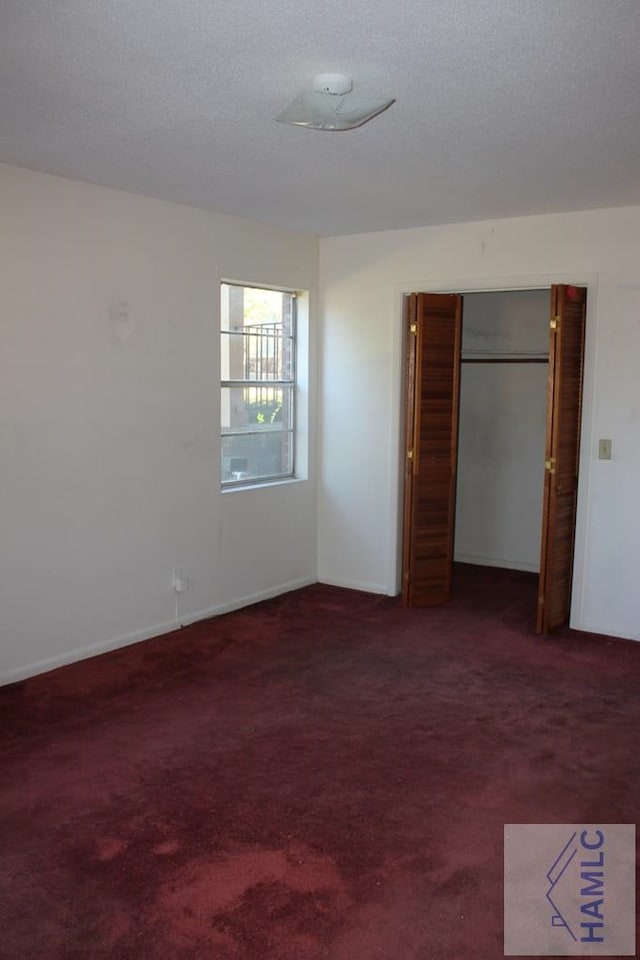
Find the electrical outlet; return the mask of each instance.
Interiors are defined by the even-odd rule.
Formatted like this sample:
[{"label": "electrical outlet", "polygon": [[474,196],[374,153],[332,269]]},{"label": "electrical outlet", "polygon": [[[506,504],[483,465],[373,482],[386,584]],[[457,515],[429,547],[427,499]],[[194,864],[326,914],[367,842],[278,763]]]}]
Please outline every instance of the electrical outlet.
[{"label": "electrical outlet", "polygon": [[599,439],[599,460],[611,460],[612,456],[612,443],[611,439]]},{"label": "electrical outlet", "polygon": [[182,568],[176,568],[173,570],[172,583],[173,590],[177,593],[182,593],[188,589],[188,580],[183,573]]}]

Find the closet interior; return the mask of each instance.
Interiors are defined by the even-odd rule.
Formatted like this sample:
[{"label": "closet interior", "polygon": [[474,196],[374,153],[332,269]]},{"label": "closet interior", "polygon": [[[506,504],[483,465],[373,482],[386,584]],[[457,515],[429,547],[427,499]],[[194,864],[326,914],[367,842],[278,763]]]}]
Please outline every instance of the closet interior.
[{"label": "closet interior", "polygon": [[546,431],[549,336],[549,290],[531,290],[464,294],[462,329],[454,561],[539,572]]},{"label": "closet interior", "polygon": [[531,613],[537,632],[546,632],[567,623],[570,615],[578,477],[587,288],[557,283],[546,289],[462,293],[413,293],[406,297],[405,436],[402,525],[402,597],[407,607],[446,603],[451,598],[453,561],[493,568],[507,568],[539,574],[536,607]]}]

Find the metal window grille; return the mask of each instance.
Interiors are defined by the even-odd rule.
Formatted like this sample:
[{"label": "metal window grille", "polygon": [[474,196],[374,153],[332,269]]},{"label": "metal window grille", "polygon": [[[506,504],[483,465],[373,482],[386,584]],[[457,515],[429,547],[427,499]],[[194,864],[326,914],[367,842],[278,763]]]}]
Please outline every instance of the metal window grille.
[{"label": "metal window grille", "polygon": [[222,486],[244,485],[289,477],[294,475],[295,338],[296,300],[292,292],[222,284],[221,372],[222,402]]}]

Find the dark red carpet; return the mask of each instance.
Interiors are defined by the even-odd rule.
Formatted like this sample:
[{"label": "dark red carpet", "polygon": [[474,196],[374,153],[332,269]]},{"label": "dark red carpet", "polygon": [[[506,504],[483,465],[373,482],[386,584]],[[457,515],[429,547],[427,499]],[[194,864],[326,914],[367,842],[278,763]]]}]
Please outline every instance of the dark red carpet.
[{"label": "dark red carpet", "polygon": [[435,960],[502,957],[502,838],[504,822],[636,822],[640,799],[638,756],[640,645],[569,632],[543,639],[534,636],[535,578],[527,574],[463,567],[456,571],[456,600],[446,608],[409,612],[398,601],[319,585],[1,690],[2,727],[0,955],[4,958],[162,960]]}]

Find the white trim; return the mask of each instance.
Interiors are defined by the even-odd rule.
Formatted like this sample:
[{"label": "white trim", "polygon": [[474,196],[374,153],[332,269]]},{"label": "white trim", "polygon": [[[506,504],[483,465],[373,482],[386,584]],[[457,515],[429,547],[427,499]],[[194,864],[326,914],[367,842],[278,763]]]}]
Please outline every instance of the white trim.
[{"label": "white trim", "polygon": [[180,618],[179,621],[172,620],[96,643],[82,648],[76,649],[41,660],[26,666],[0,673],[0,686],[16,682],[80,661],[166,634],[179,631],[181,627],[239,609],[312,584],[318,581],[314,578],[302,578],[230,602],[219,604]]},{"label": "white trim", "polygon": [[466,563],[474,565],[510,569],[539,574],[539,564],[524,561],[473,555],[461,553],[454,556],[454,562]]},{"label": "white trim", "polygon": [[224,275],[218,269],[219,285],[223,284],[230,286],[245,287],[258,290],[264,289],[276,292],[291,294],[297,296],[307,291],[302,291],[300,287],[294,287],[287,285],[275,285],[271,283],[265,283],[258,281],[246,281],[230,279],[226,274]]},{"label": "white trim", "polygon": [[270,588],[227,602],[204,609],[192,614],[188,614],[180,618],[180,626],[187,626],[200,621],[225,614],[298,589],[309,586],[317,582],[315,577],[311,578],[307,577],[284,583],[274,588]]},{"label": "white trim", "polygon": [[570,626],[576,629],[587,629],[584,624],[584,614],[586,598],[587,561],[591,526],[592,502],[590,494],[591,471],[589,467],[592,461],[595,438],[594,410],[596,409],[596,365],[595,361],[598,307],[598,277],[597,273],[588,284],[583,372],[583,384],[578,493],[574,545],[574,560],[571,605],[570,612]]},{"label": "white trim", "polygon": [[317,582],[327,585],[351,590],[355,590],[380,595],[395,595],[395,590],[393,594],[389,594],[386,586],[382,584],[378,584],[367,582],[355,581],[347,579],[333,578],[324,576]]},{"label": "white trim", "polygon": [[[310,480],[315,465],[312,448],[316,419],[316,405],[314,397],[315,380],[316,338],[317,284],[301,287],[257,281],[244,281],[230,278],[220,267],[216,272],[218,295],[216,299],[216,339],[218,354],[215,359],[216,369],[220,369],[221,305],[221,284],[293,294],[296,300],[296,319],[294,335],[295,353],[295,373],[291,383],[294,399],[294,415],[292,427],[294,444],[293,451],[293,471],[291,475],[257,479],[238,483],[222,482],[219,462],[219,490],[223,493],[239,490],[251,490]],[[222,380],[216,395],[220,405]],[[221,419],[218,411],[218,424]]]},{"label": "white trim", "polygon": [[435,281],[427,276],[417,280],[394,283],[392,329],[393,339],[391,353],[393,360],[391,393],[390,480],[390,505],[388,538],[389,568],[387,593],[396,594],[400,591],[402,564],[401,545],[403,485],[401,479],[404,465],[401,455],[402,448],[403,356],[404,326],[403,321],[404,299],[407,294],[418,291],[441,293],[501,292],[523,290],[547,289],[558,283],[573,284],[587,287],[587,309],[585,355],[583,382],[581,446],[580,455],[580,483],[577,511],[574,560],[571,626],[577,629],[587,629],[582,621],[586,572],[587,543],[591,508],[589,489],[589,461],[593,444],[593,425],[595,365],[595,342],[598,300],[598,273],[571,272],[473,278],[456,278]]},{"label": "white trim", "polygon": [[298,476],[291,476],[287,477],[279,477],[272,480],[258,480],[254,483],[243,484],[240,480],[237,485],[230,485],[231,482],[221,483],[220,493],[223,494],[234,492],[252,491],[307,482],[307,478]]},{"label": "white trim", "polygon": [[628,631],[628,626],[620,627],[610,623],[606,624],[600,624],[589,621],[579,628],[574,628],[584,632],[596,634],[615,640],[621,639],[629,641],[640,642],[640,633],[632,634]]},{"label": "white trim", "polygon": [[165,634],[178,630],[181,626],[174,620],[159,623],[153,626],[95,643],[85,647],[73,649],[57,655],[40,660],[28,665],[10,670],[0,674],[0,685],[17,682],[39,674],[43,673],[117,649],[121,648]]}]

